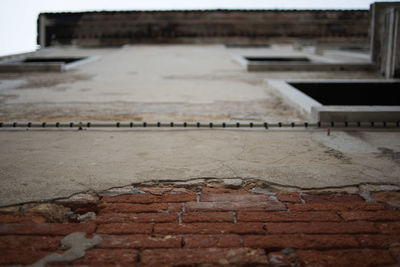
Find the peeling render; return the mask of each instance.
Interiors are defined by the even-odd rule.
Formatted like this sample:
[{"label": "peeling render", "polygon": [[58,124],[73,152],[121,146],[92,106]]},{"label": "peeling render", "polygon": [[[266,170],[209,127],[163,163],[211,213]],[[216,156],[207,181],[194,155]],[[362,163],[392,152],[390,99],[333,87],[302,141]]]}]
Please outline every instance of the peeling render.
[{"label": "peeling render", "polygon": [[99,235],[94,235],[90,240],[85,238],[86,233],[82,233],[76,232],[78,233],[72,233],[63,238],[61,242],[62,248],[67,250],[61,255],[56,253],[49,255],[28,267],[45,267],[48,263],[65,262],[70,262],[77,259],[81,258],[85,256],[85,251],[101,243],[102,239]]},{"label": "peeling render", "polygon": [[277,193],[293,192],[311,194],[337,193],[358,194],[367,201],[375,201],[371,199],[371,193],[380,192],[395,192],[400,191],[400,186],[393,184],[365,183],[342,186],[314,188],[306,188],[289,185],[279,184],[256,179],[233,178],[229,179],[220,179],[208,177],[206,178],[196,178],[184,180],[162,180],[164,181],[153,180],[142,183],[134,183],[126,186],[114,187],[105,190],[97,191],[90,190],[73,194],[69,197],[44,200],[37,202],[23,203],[4,207],[0,207],[0,213],[17,213],[15,214],[35,213],[46,216],[49,221],[54,222],[82,221],[96,217],[92,211],[84,214],[76,214],[72,211],[81,208],[89,208],[99,202],[103,196],[112,197],[123,195],[130,195],[150,193],[154,195],[161,195],[165,193],[176,194],[186,192],[185,188],[199,192],[204,188],[246,190],[255,194],[261,194],[276,198]]}]

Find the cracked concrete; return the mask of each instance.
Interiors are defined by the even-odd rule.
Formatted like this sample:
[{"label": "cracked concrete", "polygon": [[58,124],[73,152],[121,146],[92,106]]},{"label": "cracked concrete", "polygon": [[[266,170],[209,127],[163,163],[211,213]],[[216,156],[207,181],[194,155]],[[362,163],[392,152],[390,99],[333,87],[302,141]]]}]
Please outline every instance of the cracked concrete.
[{"label": "cracked concrete", "polygon": [[[400,134],[394,131],[341,131],[334,129],[328,137],[325,130],[298,129],[276,130],[249,129],[229,130],[193,129],[189,130],[167,129],[156,130],[142,129],[89,129],[84,131],[62,130],[13,130],[0,129],[0,206],[67,197],[78,192],[97,192],[126,185],[151,181],[178,181],[183,185],[193,184],[194,179],[214,178],[219,179],[258,179],[270,184],[277,184],[294,188],[336,188],[371,183],[399,185],[400,173],[399,155],[400,149]],[[303,122],[304,118],[286,104],[262,81],[266,79],[367,79],[380,78],[379,73],[361,72],[269,72],[248,73],[233,60],[234,56],[261,56],[276,55],[299,56],[310,54],[308,50],[294,51],[291,46],[272,46],[268,48],[228,49],[221,45],[136,45],[121,48],[81,49],[74,47],[54,47],[36,52],[35,56],[101,56],[98,61],[79,66],[75,69],[64,73],[0,73],[0,82],[5,81],[0,90],[0,121],[39,121],[181,121],[234,121]],[[351,53],[338,59],[348,63],[357,59]]]},{"label": "cracked concrete", "polygon": [[0,131],[0,143],[3,152],[0,156],[1,179],[0,184],[0,205],[8,205],[24,202],[65,197],[75,193],[89,190],[98,191],[114,187],[153,180],[177,180],[186,181],[191,178],[254,178],[267,182],[304,188],[317,188],[336,187],[367,183],[393,184],[400,185],[400,165],[396,158],[382,156],[379,149],[383,147],[400,152],[400,137],[397,132],[362,131],[363,141],[353,142],[358,146],[352,147],[354,136],[342,131],[332,131],[328,137],[325,130],[172,130],[90,130],[83,131]]}]

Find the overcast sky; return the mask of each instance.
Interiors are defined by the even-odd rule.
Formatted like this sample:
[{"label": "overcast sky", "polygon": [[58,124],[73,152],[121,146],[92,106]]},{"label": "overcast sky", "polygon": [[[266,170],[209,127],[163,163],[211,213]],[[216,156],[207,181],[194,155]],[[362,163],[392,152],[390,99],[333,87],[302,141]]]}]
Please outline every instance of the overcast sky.
[{"label": "overcast sky", "polygon": [[32,51],[36,49],[36,22],[39,12],[46,12],[78,11],[121,10],[145,10],[192,9],[214,9],[218,8],[239,9],[369,9],[369,5],[374,1],[366,0],[277,0],[273,1],[263,0],[0,0],[0,56],[3,55]]}]

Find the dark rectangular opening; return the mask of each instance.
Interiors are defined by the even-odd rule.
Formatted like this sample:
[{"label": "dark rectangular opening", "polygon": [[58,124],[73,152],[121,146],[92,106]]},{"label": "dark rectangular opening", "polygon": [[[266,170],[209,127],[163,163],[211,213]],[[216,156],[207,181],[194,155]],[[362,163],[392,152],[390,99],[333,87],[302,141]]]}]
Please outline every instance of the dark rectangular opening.
[{"label": "dark rectangular opening", "polygon": [[400,91],[400,82],[345,82],[335,83],[288,83],[292,86],[324,105],[365,105],[396,106],[400,106],[400,99],[398,95]]},{"label": "dark rectangular opening", "polygon": [[245,57],[246,60],[253,62],[257,61],[260,62],[300,62],[310,62],[310,59],[306,57]]},{"label": "dark rectangular opening", "polygon": [[80,58],[72,57],[43,57],[41,58],[37,57],[33,58],[27,58],[22,61],[22,62],[27,63],[64,63],[66,64],[85,59],[84,57],[78,57]]}]

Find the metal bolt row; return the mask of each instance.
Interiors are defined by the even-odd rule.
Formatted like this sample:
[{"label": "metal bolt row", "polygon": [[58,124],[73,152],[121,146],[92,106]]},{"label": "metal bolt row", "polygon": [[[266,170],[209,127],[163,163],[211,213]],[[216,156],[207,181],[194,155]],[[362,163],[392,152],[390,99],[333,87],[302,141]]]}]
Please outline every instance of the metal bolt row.
[{"label": "metal bolt row", "polygon": [[310,127],[319,128],[323,127],[326,128],[358,128],[362,127],[364,128],[368,127],[383,128],[400,128],[400,121],[395,122],[321,122],[311,123],[307,122],[301,123],[286,123],[278,122],[274,123],[260,122],[253,122],[245,123],[235,122],[237,123],[215,122],[204,123],[196,122],[172,122],[166,123],[158,122],[154,123],[144,122],[107,122],[103,123],[97,122],[94,123],[90,122],[57,122],[53,123],[41,122],[0,122],[0,128],[80,128],[78,129],[87,128],[144,128],[148,127],[155,128],[171,128],[175,127],[180,128],[254,128],[306,128]]}]

